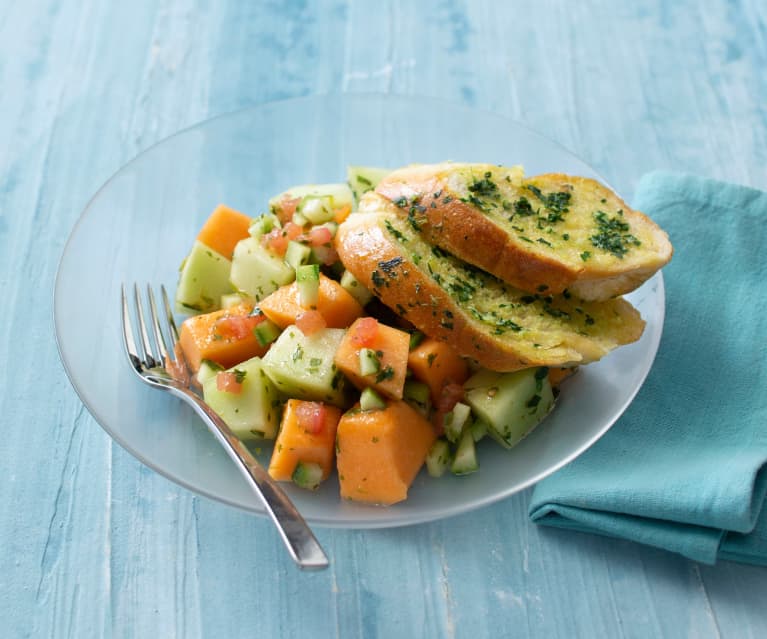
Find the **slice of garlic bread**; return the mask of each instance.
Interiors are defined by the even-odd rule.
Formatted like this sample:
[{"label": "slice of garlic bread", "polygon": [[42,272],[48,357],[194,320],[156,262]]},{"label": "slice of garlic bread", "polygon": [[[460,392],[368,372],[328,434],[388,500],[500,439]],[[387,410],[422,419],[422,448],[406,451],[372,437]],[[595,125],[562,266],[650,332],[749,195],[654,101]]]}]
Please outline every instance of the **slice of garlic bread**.
[{"label": "slice of garlic bread", "polygon": [[514,286],[530,292],[560,293],[566,290],[582,299],[605,300],[634,290],[671,259],[672,247],[666,233],[645,215],[632,209],[612,191],[595,180],[558,174],[547,174],[525,178],[520,167],[507,168],[485,164],[442,163],[431,165],[415,165],[394,171],[378,184],[376,191],[395,204],[400,214],[429,241]]},{"label": "slice of garlic bread", "polygon": [[533,366],[571,366],[596,361],[618,346],[638,340],[645,325],[635,309],[623,299],[594,302],[581,301],[570,294],[552,295],[542,292],[532,293],[515,288],[429,244],[414,229],[410,220],[398,214],[388,200],[372,192],[364,196],[360,212],[352,214],[339,228],[336,238],[337,250],[346,268],[388,306],[428,335],[450,343],[461,355],[472,358],[484,367],[498,371],[511,371]]}]

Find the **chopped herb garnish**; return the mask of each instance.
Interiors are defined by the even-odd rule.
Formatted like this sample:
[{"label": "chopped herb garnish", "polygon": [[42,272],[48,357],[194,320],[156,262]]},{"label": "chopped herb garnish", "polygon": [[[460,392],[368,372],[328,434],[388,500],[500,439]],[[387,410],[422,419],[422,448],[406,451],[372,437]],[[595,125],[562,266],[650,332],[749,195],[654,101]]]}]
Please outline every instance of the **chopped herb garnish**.
[{"label": "chopped herb garnish", "polygon": [[379,272],[378,270],[374,270],[371,275],[372,280],[374,285],[380,288],[386,284],[386,282]]},{"label": "chopped herb garnish", "polygon": [[571,193],[564,191],[545,194],[537,187],[529,183],[525,188],[532,192],[542,203],[545,208],[553,214],[548,216],[548,221],[553,222],[560,221],[564,219],[561,214],[568,212],[571,198]]},{"label": "chopped herb garnish", "polygon": [[641,242],[633,235],[629,233],[630,227],[628,223],[621,219],[622,215],[622,211],[618,211],[618,215],[611,218],[604,211],[596,211],[593,216],[597,224],[598,232],[589,238],[593,246],[606,251],[621,259],[629,250],[631,246],[640,246]]},{"label": "chopped herb garnish", "polygon": [[376,383],[379,383],[394,377],[394,369],[389,365],[379,372],[376,377]]},{"label": "chopped herb garnish", "polygon": [[492,174],[490,172],[486,172],[483,178],[479,180],[475,179],[473,183],[467,187],[469,191],[481,197],[496,197],[498,190],[497,185],[490,179]]},{"label": "chopped herb garnish", "polygon": [[389,260],[378,262],[378,266],[390,277],[396,276],[395,268],[399,265],[403,263],[403,257],[397,256]]},{"label": "chopped herb garnish", "polygon": [[390,221],[386,219],[385,224],[387,229],[399,242],[403,242],[407,241],[405,237],[401,232],[394,228]]},{"label": "chopped herb garnish", "polygon": [[535,394],[526,404],[527,407],[532,408],[536,408],[542,399],[540,394]]},{"label": "chopped herb garnish", "polygon": [[514,213],[522,217],[527,217],[533,215],[534,211],[528,199],[522,196],[519,200],[514,203]]},{"label": "chopped herb garnish", "polygon": [[421,229],[420,222],[416,219],[416,214],[417,208],[414,206],[410,208],[408,215],[408,221],[411,227],[418,233]]}]

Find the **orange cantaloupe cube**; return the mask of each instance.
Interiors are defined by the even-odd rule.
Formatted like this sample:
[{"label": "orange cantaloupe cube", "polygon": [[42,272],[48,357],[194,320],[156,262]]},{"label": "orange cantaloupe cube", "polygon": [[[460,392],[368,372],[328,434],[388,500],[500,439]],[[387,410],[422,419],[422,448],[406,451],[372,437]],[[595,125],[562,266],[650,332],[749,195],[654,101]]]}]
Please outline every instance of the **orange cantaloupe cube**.
[{"label": "orange cantaloupe cube", "polygon": [[449,383],[463,384],[468,378],[469,372],[467,363],[449,344],[427,337],[414,349],[409,353],[408,364],[415,378],[429,386],[431,398],[435,403],[439,400],[442,388]]},{"label": "orange cantaloupe cube", "polygon": [[199,232],[197,240],[231,261],[236,244],[249,236],[248,230],[252,222],[250,217],[225,205],[219,204],[211,214]]},{"label": "orange cantaloupe cube", "polygon": [[301,405],[316,403],[295,399],[289,399],[285,406],[278,435],[268,469],[269,476],[278,481],[290,481],[298,463],[316,463],[323,469],[322,480],[326,479],[334,468],[336,432],[341,415],[341,409],[324,403],[322,411],[324,416],[322,427],[315,433],[308,432],[302,426],[298,415]]},{"label": "orange cantaloupe cube", "polygon": [[179,339],[179,343],[190,368],[195,372],[199,369],[202,360],[207,359],[217,363],[225,368],[230,368],[255,356],[264,356],[269,346],[261,346],[253,332],[249,329],[246,334],[239,336],[232,335],[229,331],[222,331],[221,320],[227,318],[247,318],[254,308],[248,303],[242,303],[226,309],[189,317],[182,323]]},{"label": "orange cantaloupe cube", "polygon": [[571,376],[577,371],[577,367],[569,367],[567,368],[555,367],[553,368],[549,368],[548,374],[549,382],[552,387],[558,387],[563,381]]},{"label": "orange cantaloupe cube", "polygon": [[423,464],[436,436],[431,424],[413,408],[403,401],[389,401],[384,409],[364,411],[357,409],[348,412],[341,417],[336,436],[337,466],[341,498],[383,505],[389,505],[406,499],[409,488]]},{"label": "orange cantaloupe cube", "polygon": [[[354,297],[343,288],[335,281],[320,273],[320,278],[317,304],[312,308],[322,314],[328,328],[345,328],[351,325],[353,321],[362,315],[363,309]],[[259,302],[259,307],[266,316],[281,328],[285,328],[296,323],[298,315],[308,310],[301,305],[300,301],[298,285],[294,282],[278,289]]]},{"label": "orange cantaloupe cube", "polygon": [[357,388],[362,389],[369,387],[392,398],[402,399],[407,370],[410,335],[406,332],[379,323],[374,338],[366,347],[376,352],[380,367],[378,372],[368,375],[362,375],[360,371],[360,350],[364,347],[355,342],[355,323],[349,329],[337,349],[334,360],[336,365]]},{"label": "orange cantaloupe cube", "polygon": [[350,214],[352,209],[351,205],[344,205],[334,210],[334,221],[340,224],[346,220]]}]

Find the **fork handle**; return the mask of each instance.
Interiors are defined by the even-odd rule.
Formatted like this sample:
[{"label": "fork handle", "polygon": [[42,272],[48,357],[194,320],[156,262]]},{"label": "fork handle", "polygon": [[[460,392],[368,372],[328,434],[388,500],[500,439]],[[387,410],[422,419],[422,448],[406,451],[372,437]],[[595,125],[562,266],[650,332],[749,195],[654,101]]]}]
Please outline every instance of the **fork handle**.
[{"label": "fork handle", "polygon": [[329,564],[328,558],[306,522],[285,493],[268,474],[262,466],[219,416],[198,396],[190,390],[167,385],[168,390],[191,405],[223,447],[261,501],[278,530],[283,541],[295,562],[301,569],[314,570],[326,568]]}]

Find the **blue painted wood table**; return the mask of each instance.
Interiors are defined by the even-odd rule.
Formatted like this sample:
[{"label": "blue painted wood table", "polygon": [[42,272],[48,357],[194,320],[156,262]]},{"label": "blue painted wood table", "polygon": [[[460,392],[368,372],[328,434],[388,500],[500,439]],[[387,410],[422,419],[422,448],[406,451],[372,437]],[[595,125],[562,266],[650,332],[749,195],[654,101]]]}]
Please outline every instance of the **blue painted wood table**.
[{"label": "blue painted wood table", "polygon": [[143,0],[136,2],[5,0],[0,3],[0,296],[5,306],[0,320],[2,436],[0,440],[0,636],[5,637],[640,637],[767,637],[767,569],[725,562],[709,567],[628,542],[536,527],[527,519],[528,492],[462,516],[407,528],[369,531],[317,530],[333,561],[329,571],[299,573],[281,550],[269,522],[194,495],[150,471],[112,442],[78,401],[59,362],[52,327],[52,285],[65,240],[89,197],[123,163],[161,138],[203,119],[262,101],[313,93],[366,91],[434,96],[511,116],[576,151],[629,199],[641,174],[656,168],[677,169],[767,189],[767,4],[761,1],[512,2],[270,1]]}]

